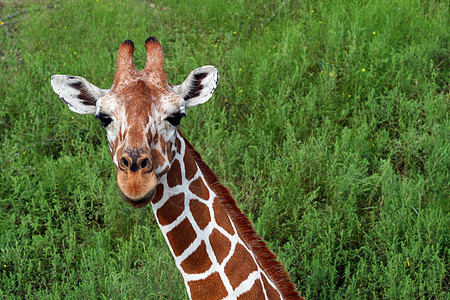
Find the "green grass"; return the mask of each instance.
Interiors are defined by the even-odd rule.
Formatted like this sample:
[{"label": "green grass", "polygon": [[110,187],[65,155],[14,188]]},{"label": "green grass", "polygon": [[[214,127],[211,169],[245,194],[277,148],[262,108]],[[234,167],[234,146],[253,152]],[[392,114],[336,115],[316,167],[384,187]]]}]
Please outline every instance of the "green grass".
[{"label": "green grass", "polygon": [[247,1],[86,1],[65,2],[0,1],[0,19],[27,8],[27,12],[1,21],[0,41],[0,298],[47,298],[178,299],[188,297],[150,208],[133,209],[121,200],[103,129],[93,117],[72,114],[52,91],[49,81],[52,74],[81,75],[99,87],[108,88],[112,82],[118,45],[127,38],[136,44],[135,60],[138,67],[145,65],[144,41],[150,34],[161,40],[165,53],[167,74],[171,82],[178,85],[194,68],[211,63],[219,68],[222,79],[212,101],[191,111],[180,128],[234,195],[243,211],[252,219],[256,228],[287,268],[302,295],[311,299],[447,299],[449,292],[450,245],[449,140],[449,18],[447,1]]}]

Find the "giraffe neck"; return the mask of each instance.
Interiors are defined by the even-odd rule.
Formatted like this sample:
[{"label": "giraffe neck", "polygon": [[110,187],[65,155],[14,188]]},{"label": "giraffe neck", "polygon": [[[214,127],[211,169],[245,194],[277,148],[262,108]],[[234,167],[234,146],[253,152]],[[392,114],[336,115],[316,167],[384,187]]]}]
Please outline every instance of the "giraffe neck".
[{"label": "giraffe neck", "polygon": [[191,299],[255,299],[297,299],[298,295],[283,267],[276,260],[275,256],[255,233],[249,221],[241,212],[227,189],[220,184],[216,176],[203,162],[200,156],[183,136],[177,132],[177,139],[174,146],[176,153],[169,171],[161,177],[152,202],[152,207],[159,225],[182,276]]}]

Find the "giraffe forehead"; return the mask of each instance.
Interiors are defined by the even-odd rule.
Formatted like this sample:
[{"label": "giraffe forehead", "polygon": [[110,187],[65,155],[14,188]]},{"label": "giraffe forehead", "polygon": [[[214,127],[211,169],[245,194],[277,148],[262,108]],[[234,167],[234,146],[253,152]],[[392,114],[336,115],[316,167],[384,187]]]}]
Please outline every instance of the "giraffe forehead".
[{"label": "giraffe forehead", "polygon": [[118,119],[127,119],[127,124],[130,125],[137,122],[142,123],[148,123],[150,117],[156,122],[160,122],[165,118],[170,115],[184,109],[184,100],[170,89],[166,90],[160,87],[147,85],[141,80],[139,80],[119,90],[114,90],[109,93],[100,99],[97,104],[97,114],[101,113],[114,116]]},{"label": "giraffe forehead", "polygon": [[144,81],[139,79],[131,83],[117,91],[113,91],[116,95],[116,97],[119,101],[119,103],[125,111],[127,115],[131,115],[132,119],[140,116],[153,115],[152,110],[155,104],[155,98],[157,98],[157,93],[147,85]]}]

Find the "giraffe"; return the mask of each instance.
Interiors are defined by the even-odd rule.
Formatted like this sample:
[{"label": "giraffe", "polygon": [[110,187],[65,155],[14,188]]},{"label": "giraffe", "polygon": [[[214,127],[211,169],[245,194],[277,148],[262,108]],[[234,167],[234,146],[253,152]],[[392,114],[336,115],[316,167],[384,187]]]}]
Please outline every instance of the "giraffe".
[{"label": "giraffe", "polygon": [[168,83],[164,67],[164,56],[161,45],[155,37],[149,37],[145,43],[147,61],[143,70],[138,70],[133,63],[134,43],[128,39],[120,45],[117,56],[117,68],[111,89],[100,89],[80,76],[52,75],[51,84],[55,92],[71,111],[81,114],[94,114],[106,131],[111,157],[117,169],[117,181],[122,198],[134,207],[142,207],[150,203],[158,224],[169,247],[191,299],[301,299],[288,274],[264,241],[256,234],[249,219],[242,213],[228,189],[220,184],[218,177],[203,161],[200,155],[182,134],[178,127],[186,109],[202,104],[210,99],[218,83],[218,70],[213,66],[204,66],[193,70],[182,84],[175,86]]}]

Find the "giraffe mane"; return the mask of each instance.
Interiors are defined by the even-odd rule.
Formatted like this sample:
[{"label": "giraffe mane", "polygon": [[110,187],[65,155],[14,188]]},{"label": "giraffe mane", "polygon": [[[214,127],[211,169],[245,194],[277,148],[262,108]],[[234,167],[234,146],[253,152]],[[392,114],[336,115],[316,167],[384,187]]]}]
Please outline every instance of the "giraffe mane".
[{"label": "giraffe mane", "polygon": [[182,134],[180,130],[178,131],[196,162],[212,190],[216,193],[221,204],[235,225],[238,232],[246,244],[253,252],[261,266],[266,272],[266,273],[275,284],[284,299],[302,299],[296,289],[283,265],[277,260],[277,256],[269,249],[267,244],[255,231],[251,222],[242,212],[228,189],[220,183],[218,176],[214,173],[207,164],[203,162],[202,157]]}]

